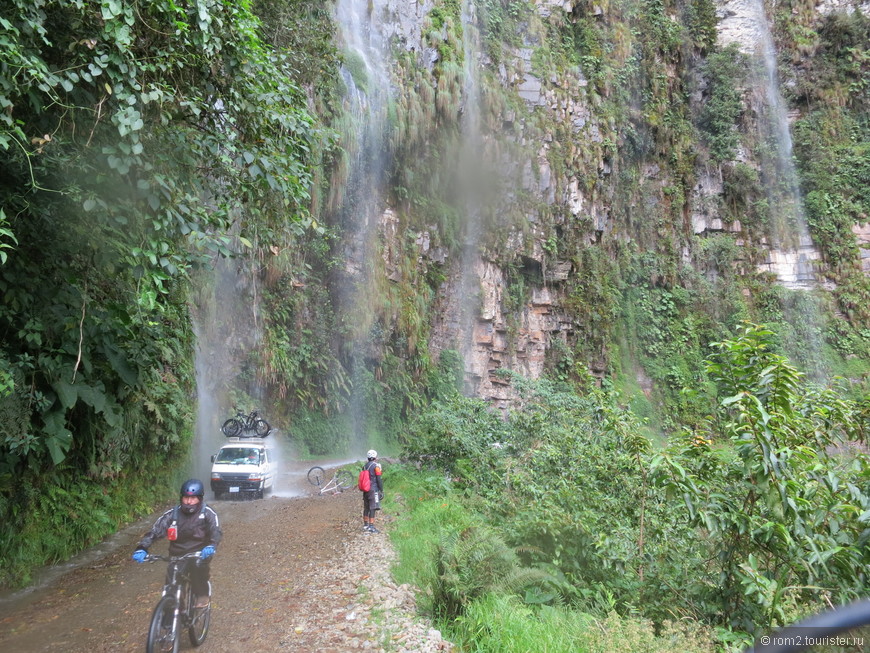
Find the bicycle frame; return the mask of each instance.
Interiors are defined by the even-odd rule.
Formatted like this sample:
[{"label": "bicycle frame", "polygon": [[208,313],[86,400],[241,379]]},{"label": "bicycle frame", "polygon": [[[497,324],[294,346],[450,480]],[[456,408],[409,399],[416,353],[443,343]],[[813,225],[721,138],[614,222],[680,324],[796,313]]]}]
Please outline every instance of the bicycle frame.
[{"label": "bicycle frame", "polygon": [[[161,597],[153,615],[146,648],[149,653],[159,650],[168,650],[177,651],[183,630],[188,629],[192,643],[197,646],[205,639],[210,618],[209,609],[192,610],[194,599],[189,577],[190,565],[201,559],[201,552],[194,552],[179,556],[167,557],[153,554],[146,557],[146,561],[162,560],[169,562]],[[171,604],[171,616],[168,608]]]},{"label": "bicycle frame", "polygon": [[318,487],[320,496],[326,493],[337,494],[351,488],[353,484],[353,478],[351,473],[341,469],[337,470],[329,481],[324,483],[326,472],[322,467],[314,466],[308,470],[307,476],[310,483]]},{"label": "bicycle frame", "polygon": [[258,418],[258,412],[255,410],[246,415],[243,411],[237,410],[236,418],[240,420],[243,425],[243,430],[249,431],[254,429],[256,422]]},{"label": "bicycle frame", "polygon": [[329,492],[335,493],[339,493],[343,490],[339,486],[336,477],[334,477],[319,489],[319,494],[323,494]]},{"label": "bicycle frame", "polygon": [[162,596],[173,596],[175,600],[175,608],[172,626],[172,638],[174,639],[180,636],[180,618],[187,617],[186,611],[185,590],[190,593],[190,587],[186,559],[200,558],[198,552],[196,555],[188,554],[184,556],[165,558],[161,556],[152,556],[157,559],[168,560],[169,564],[167,570],[166,579],[162,592]]},{"label": "bicycle frame", "polygon": [[257,410],[252,410],[249,414],[245,414],[242,410],[236,408],[236,416],[225,421],[221,428],[222,432],[228,437],[235,437],[247,432],[255,433],[259,437],[266,437],[271,431],[271,427],[265,420],[261,418]]}]

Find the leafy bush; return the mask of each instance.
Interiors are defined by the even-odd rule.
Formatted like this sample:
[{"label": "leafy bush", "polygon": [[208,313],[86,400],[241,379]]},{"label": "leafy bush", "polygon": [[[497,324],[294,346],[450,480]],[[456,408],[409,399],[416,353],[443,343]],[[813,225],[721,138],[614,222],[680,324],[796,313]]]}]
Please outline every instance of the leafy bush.
[{"label": "leafy bush", "polygon": [[[549,575],[523,597],[531,604],[569,605],[601,614],[639,612],[659,625],[672,618],[688,618],[720,625],[742,641],[761,630],[796,619],[827,599],[842,603],[860,595],[866,579],[869,500],[865,489],[870,478],[866,455],[850,451],[848,441],[862,435],[844,388],[811,386],[776,349],[779,345],[771,331],[749,324],[735,338],[719,342],[706,366],[716,393],[707,419],[671,439],[668,449],[656,453],[640,434],[639,424],[606,389],[589,389],[580,397],[568,386],[510,378],[522,396],[522,407],[500,417],[473,400],[458,398],[436,404],[414,425],[431,465],[440,465],[509,548],[497,548],[489,534],[458,530],[441,545],[438,598],[449,614],[464,613],[487,593],[485,579],[507,569],[510,549],[518,551],[520,561]],[[457,572],[476,552],[483,563],[479,586]],[[491,447],[496,432],[500,447]]]},{"label": "leafy bush", "polygon": [[710,149],[711,156],[716,163],[731,159],[739,141],[739,133],[737,129],[737,122],[743,108],[739,91],[741,79],[745,69],[745,63],[736,46],[732,46],[710,55],[704,65],[704,73],[708,81],[707,97],[699,117],[699,125]]},{"label": "leafy bush", "polygon": [[[304,93],[294,83],[291,59],[263,42],[249,2],[222,0],[195,5],[159,0],[141,5],[113,0],[101,2],[13,0],[4,7],[0,41],[0,207],[0,392],[4,395],[2,411],[15,418],[0,435],[0,520],[4,525],[2,558],[30,550],[13,564],[17,577],[25,566],[54,561],[116,527],[117,509],[108,510],[82,487],[107,487],[121,496],[141,471],[180,466],[193,432],[193,337],[188,310],[190,272],[219,256],[232,255],[230,248],[279,245],[308,225],[309,154],[314,135]],[[11,530],[17,513],[56,507],[65,515],[77,500],[96,517],[90,524],[70,520],[66,537],[55,528]],[[16,484],[35,485],[37,493],[17,494]]]},{"label": "leafy bush", "polygon": [[[405,458],[420,465],[443,470],[456,477],[462,483],[472,485],[483,482],[488,471],[496,468],[502,445],[508,434],[502,421],[483,400],[464,397],[454,390],[448,397],[441,401],[436,401],[410,424],[402,438]],[[491,461],[488,465],[480,466],[482,460]]]},{"label": "leafy bush", "polygon": [[[664,624],[657,635],[653,624],[636,616],[621,617],[612,611],[612,603],[601,603],[601,613],[540,604],[539,599],[555,579],[546,574],[515,567],[516,556],[492,530],[481,523],[477,500],[465,501],[463,489],[440,474],[415,471],[404,465],[393,465],[388,469],[390,488],[384,508],[399,517],[389,532],[400,558],[393,572],[396,582],[413,584],[422,589],[418,597],[418,606],[434,614],[443,611],[434,605],[436,594],[448,593],[450,600],[463,597],[458,616],[440,623],[449,639],[467,650],[500,652],[551,651],[684,651],[688,653],[710,650],[710,634],[685,622]],[[520,583],[506,583],[493,574],[466,573],[460,568],[438,576],[439,560],[442,568],[467,564],[481,572],[500,567]],[[516,592],[527,580],[533,584],[524,595]],[[493,586],[489,592],[482,589],[487,585]]]},{"label": "leafy bush", "polygon": [[426,470],[417,471],[407,464],[392,465],[386,470],[389,486],[384,505],[385,510],[400,516],[390,533],[399,556],[399,565],[392,571],[397,582],[408,583],[428,590],[420,598],[420,606],[429,612],[433,612],[431,588],[436,584],[436,552],[439,544],[448,533],[464,530],[476,522],[477,516],[460,502],[461,493],[443,473]]},{"label": "leafy bush", "polygon": [[699,595],[711,616],[715,614],[729,626],[752,633],[793,620],[802,605],[822,605],[825,601],[846,602],[864,594],[867,580],[866,571],[870,556],[866,544],[870,498],[865,490],[870,476],[866,455],[845,456],[849,440],[856,435],[853,406],[836,387],[824,389],[805,384],[800,373],[771,348],[772,331],[749,324],[737,338],[719,343],[708,367],[719,387],[720,425],[733,446],[721,448],[710,446],[716,433],[701,434],[690,442],[675,443],[671,450],[655,459],[664,485],[677,501],[684,501],[692,524],[704,531],[711,564],[705,572],[707,589]]},{"label": "leafy bush", "polygon": [[489,527],[477,525],[447,534],[438,545],[436,553],[436,573],[433,585],[433,604],[435,612],[442,619],[449,620],[462,614],[472,601],[492,592],[507,593],[516,593],[533,584],[540,583],[548,577],[537,569],[522,568],[516,552],[507,545],[496,532]]},{"label": "leafy bush", "polygon": [[549,574],[547,581],[527,598],[536,602],[567,601],[578,605],[607,604],[610,608],[641,604],[661,620],[673,614],[674,602],[660,591],[676,578],[690,588],[693,559],[690,529],[674,522],[663,496],[654,496],[645,477],[650,447],[631,416],[617,405],[614,396],[597,389],[580,398],[570,387],[543,381],[533,384],[511,376],[511,380],[523,393],[523,409],[510,412],[504,420],[478,401],[459,397],[449,402],[438,402],[413,425],[415,440],[421,447],[413,458],[448,471],[456,487],[464,489],[492,524],[497,524],[506,542],[520,551],[520,560]]}]

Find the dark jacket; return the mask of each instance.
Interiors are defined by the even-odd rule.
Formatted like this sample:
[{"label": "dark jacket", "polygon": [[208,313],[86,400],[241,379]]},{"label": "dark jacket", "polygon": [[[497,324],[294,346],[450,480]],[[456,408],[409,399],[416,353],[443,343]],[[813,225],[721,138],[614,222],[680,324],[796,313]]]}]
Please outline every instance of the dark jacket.
[{"label": "dark jacket", "polygon": [[370,491],[376,491],[381,495],[383,492],[383,488],[382,471],[380,463],[374,460],[367,462],[364,467],[369,473],[371,482],[370,485]]},{"label": "dark jacket", "polygon": [[203,502],[201,509],[192,515],[185,514],[179,507],[169,509],[159,518],[139,542],[137,548],[147,550],[154,541],[167,537],[167,530],[176,520],[177,539],[169,542],[169,555],[176,556],[200,550],[206,546],[210,545],[216,548],[222,538],[222,534],[217,513]]}]

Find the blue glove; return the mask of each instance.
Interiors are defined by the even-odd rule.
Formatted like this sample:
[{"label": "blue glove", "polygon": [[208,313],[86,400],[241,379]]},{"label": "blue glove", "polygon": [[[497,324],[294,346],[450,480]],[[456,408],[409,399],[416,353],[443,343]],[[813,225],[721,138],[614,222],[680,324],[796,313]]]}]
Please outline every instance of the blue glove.
[{"label": "blue glove", "polygon": [[141,549],[137,549],[132,555],[132,559],[138,563],[144,563],[148,554],[147,555],[147,551]]},{"label": "blue glove", "polygon": [[212,556],[215,552],[215,548],[209,545],[203,548],[201,552],[201,558],[206,559]]}]

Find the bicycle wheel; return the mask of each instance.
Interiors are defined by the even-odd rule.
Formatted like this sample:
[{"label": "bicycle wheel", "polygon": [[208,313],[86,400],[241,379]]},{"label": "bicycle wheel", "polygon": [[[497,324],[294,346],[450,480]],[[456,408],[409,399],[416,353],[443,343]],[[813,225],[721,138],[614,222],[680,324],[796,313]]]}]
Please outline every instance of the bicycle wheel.
[{"label": "bicycle wheel", "polygon": [[146,646],[146,653],[178,653],[180,645],[179,631],[174,627],[176,601],[173,596],[163,596],[157,605],[152,616]]},{"label": "bicycle wheel", "polygon": [[222,431],[226,437],[236,437],[240,433],[242,429],[242,425],[240,421],[234,418],[230,418],[224,422],[221,428]]},{"label": "bicycle wheel", "polygon": [[355,483],[354,475],[351,471],[345,468],[341,468],[336,471],[335,479],[339,488],[344,489],[350,489]]},{"label": "bicycle wheel", "polygon": [[270,425],[266,421],[262,419],[257,419],[254,424],[254,431],[258,437],[265,437],[270,433],[271,429]]},{"label": "bicycle wheel", "polygon": [[[188,633],[191,644],[195,647],[200,646],[205,640],[209,630],[210,620],[211,604],[204,608],[195,608],[196,597],[192,591],[188,593],[188,607],[187,612],[189,619]],[[209,596],[211,596],[211,586],[209,582]]]},{"label": "bicycle wheel", "polygon": [[314,466],[308,470],[307,476],[309,483],[318,487],[322,486],[325,478],[325,471],[322,467]]}]

